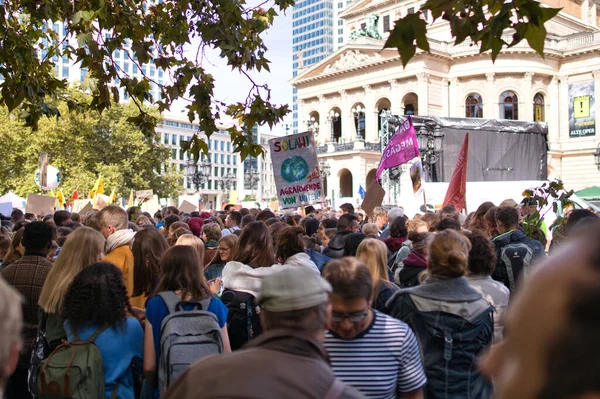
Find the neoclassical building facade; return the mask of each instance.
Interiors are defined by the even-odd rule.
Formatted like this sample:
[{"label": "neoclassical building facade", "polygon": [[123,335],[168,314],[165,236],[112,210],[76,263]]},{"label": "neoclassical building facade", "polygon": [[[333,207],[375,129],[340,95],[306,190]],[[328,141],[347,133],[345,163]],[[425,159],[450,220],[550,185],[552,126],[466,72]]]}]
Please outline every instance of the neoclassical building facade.
[{"label": "neoclassical building facade", "polygon": [[[419,3],[410,1],[364,0],[352,4],[340,14],[344,21],[344,30],[348,35],[364,26],[373,15],[378,16],[381,39],[362,37],[347,43],[321,62],[300,71],[291,82],[298,92],[300,130],[313,130],[320,145],[319,157],[330,165],[328,197],[357,197],[359,186],[366,187],[366,178],[378,165],[381,148],[373,143],[380,142],[381,116],[386,110],[395,115],[411,115],[501,119],[544,122],[548,124],[548,176],[562,178],[568,187],[576,190],[600,183],[600,175],[593,155],[600,141],[595,124],[595,115],[600,115],[600,101],[595,101],[595,93],[600,92],[600,19],[595,1],[546,1],[549,5],[565,7],[557,16],[546,24],[548,32],[543,59],[523,42],[509,49],[504,49],[493,64],[489,54],[478,54],[479,49],[468,41],[453,47],[449,27],[445,22],[437,22],[429,27],[430,53],[419,52],[404,69],[397,51],[393,49],[382,49],[391,23],[401,16],[419,10]],[[506,32],[506,40],[510,42],[511,32]],[[586,107],[588,115],[578,107]]]}]

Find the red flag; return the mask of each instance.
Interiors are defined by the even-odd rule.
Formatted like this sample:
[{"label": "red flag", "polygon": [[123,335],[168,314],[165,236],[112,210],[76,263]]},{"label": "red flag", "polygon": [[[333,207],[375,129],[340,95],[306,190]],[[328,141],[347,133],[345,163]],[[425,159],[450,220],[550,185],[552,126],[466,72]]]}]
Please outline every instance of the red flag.
[{"label": "red flag", "polygon": [[74,200],[79,199],[79,197],[78,190],[76,190],[72,195],[72,199]]},{"label": "red flag", "polygon": [[467,171],[468,146],[469,136],[468,132],[464,139],[462,147],[457,160],[456,166],[451,178],[450,183],[442,206],[453,205],[459,212],[466,207],[466,193]]}]

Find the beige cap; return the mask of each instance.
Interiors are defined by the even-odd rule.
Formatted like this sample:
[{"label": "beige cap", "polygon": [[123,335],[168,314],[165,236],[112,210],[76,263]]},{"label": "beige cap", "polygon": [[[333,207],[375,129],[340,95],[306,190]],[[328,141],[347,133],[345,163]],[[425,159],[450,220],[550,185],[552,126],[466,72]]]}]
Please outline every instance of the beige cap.
[{"label": "beige cap", "polygon": [[513,199],[506,199],[500,203],[499,207],[504,207],[504,206],[516,208],[519,207],[519,203],[518,205]]},{"label": "beige cap", "polygon": [[331,285],[322,277],[307,267],[301,266],[282,266],[277,272],[265,277],[263,280],[261,290],[257,297],[257,303],[266,310],[272,312],[283,312],[306,309],[319,305],[328,301],[329,295],[332,291]]}]

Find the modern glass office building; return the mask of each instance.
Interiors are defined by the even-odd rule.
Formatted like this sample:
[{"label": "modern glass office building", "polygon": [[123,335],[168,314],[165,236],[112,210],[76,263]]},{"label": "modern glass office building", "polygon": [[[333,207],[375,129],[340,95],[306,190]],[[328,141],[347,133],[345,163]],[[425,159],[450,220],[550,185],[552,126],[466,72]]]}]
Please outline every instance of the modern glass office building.
[{"label": "modern glass office building", "polygon": [[[293,12],[293,76],[297,75],[299,69],[309,67],[320,61],[334,51],[334,14],[335,12],[333,0],[299,0],[294,7]],[[298,109],[296,89],[294,87],[293,92],[293,132],[296,133],[305,129],[301,126],[302,122],[298,120]]]},{"label": "modern glass office building", "polygon": [[[152,80],[151,84],[150,93],[155,101],[160,99],[161,95],[159,85],[163,84],[166,80],[165,71],[155,66],[151,58],[147,64],[140,63],[131,49],[131,42],[127,40],[123,48],[114,51],[113,56],[116,65],[122,75],[126,75],[140,79],[145,76]],[[87,77],[88,73],[87,68],[82,68],[80,63],[76,63],[74,59],[70,59],[66,56],[60,57],[54,56],[52,60],[57,77],[61,79],[67,79],[70,83],[79,82],[83,83]],[[58,38],[62,43],[63,48],[69,45],[75,48],[78,47],[77,39],[74,35],[64,40],[67,30],[62,22],[53,22],[46,25],[46,29],[51,29],[58,34]],[[124,88],[119,88],[120,100],[126,101],[130,98]],[[40,55],[42,58],[46,56],[47,51],[41,50]],[[119,83],[118,79],[111,84],[118,87]],[[42,43],[47,46],[47,40],[43,38]],[[110,32],[105,32],[106,38],[110,37]]]}]

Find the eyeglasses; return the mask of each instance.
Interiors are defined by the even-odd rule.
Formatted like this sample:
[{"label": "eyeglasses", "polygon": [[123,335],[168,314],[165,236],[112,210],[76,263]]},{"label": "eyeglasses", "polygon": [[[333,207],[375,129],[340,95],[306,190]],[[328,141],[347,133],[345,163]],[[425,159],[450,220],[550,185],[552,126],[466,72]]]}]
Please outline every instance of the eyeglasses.
[{"label": "eyeglasses", "polygon": [[350,322],[355,323],[363,321],[368,315],[368,310],[366,311],[356,312],[352,313],[348,313],[332,312],[332,321],[338,323],[342,322],[344,319],[348,319]]}]

